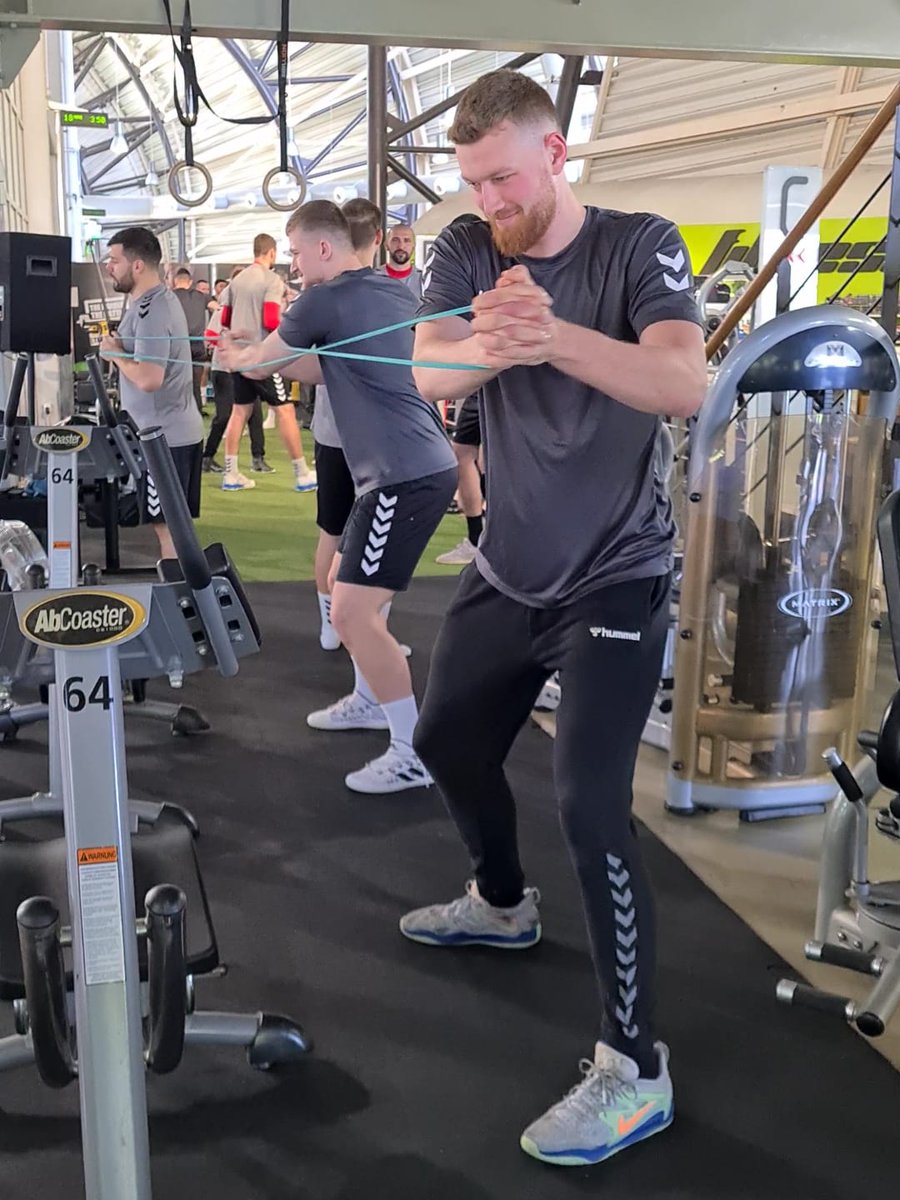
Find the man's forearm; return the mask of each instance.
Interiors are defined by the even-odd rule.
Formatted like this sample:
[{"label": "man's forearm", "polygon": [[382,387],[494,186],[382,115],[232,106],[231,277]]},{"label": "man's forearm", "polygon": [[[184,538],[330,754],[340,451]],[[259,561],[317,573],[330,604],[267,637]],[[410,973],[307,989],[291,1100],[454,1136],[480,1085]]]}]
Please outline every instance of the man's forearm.
[{"label": "man's forearm", "polygon": [[[461,400],[472,394],[499,373],[499,369],[482,368],[471,370],[432,368],[423,366],[413,368],[414,379],[419,392],[425,399],[435,403],[445,400]],[[429,338],[422,342],[417,341],[414,356],[414,361],[468,364],[478,363],[479,354],[475,337],[460,339]]]},{"label": "man's forearm", "polygon": [[662,415],[691,416],[702,402],[706,386],[705,366],[678,349],[625,343],[580,326],[559,321],[550,363],[560,371],[637,410]]},{"label": "man's forearm", "polygon": [[152,392],[158,390],[161,384],[159,364],[147,361],[138,361],[128,358],[115,357],[115,361],[121,374],[142,391]]}]

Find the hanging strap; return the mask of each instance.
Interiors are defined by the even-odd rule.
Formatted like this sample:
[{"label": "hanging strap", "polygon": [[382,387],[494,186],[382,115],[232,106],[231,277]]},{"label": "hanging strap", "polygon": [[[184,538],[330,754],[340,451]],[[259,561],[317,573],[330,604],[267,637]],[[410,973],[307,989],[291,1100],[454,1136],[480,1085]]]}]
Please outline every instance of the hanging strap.
[{"label": "hanging strap", "polygon": [[288,172],[288,160],[287,149],[288,141],[287,118],[287,97],[288,73],[290,0],[281,0],[281,27],[278,39],[277,57],[278,77],[278,111],[280,154],[280,172]]},{"label": "hanging strap", "polygon": [[[184,83],[184,107],[179,98],[176,70],[173,87],[174,104],[179,121],[184,129],[185,149],[185,164],[193,166],[192,130],[196,126],[200,101],[220,120],[237,125],[266,125],[276,119],[280,114],[239,118],[226,117],[216,111],[206,97],[199,82],[193,51],[190,0],[186,0],[179,39],[175,36],[170,0],[162,0],[177,62],[181,66]],[[285,94],[287,82],[287,53],[289,4],[287,0],[282,0],[282,26],[279,38],[279,89],[283,70]],[[285,61],[283,69],[281,63],[281,44],[283,40]]]}]

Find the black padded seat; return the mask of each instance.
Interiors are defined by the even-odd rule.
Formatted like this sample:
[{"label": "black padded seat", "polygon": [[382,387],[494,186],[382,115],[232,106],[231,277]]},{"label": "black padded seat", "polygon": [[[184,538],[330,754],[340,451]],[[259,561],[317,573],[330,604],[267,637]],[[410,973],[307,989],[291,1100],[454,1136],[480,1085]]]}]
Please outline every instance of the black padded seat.
[{"label": "black padded seat", "polygon": [[[10,1001],[25,997],[16,913],[19,903],[37,894],[51,897],[59,908],[63,926],[70,924],[66,875],[66,849],[61,820],[45,819],[4,823],[4,837],[0,844],[0,999]],[[139,832],[131,836],[137,917],[145,916],[144,898],[149,890],[161,883],[176,885],[185,893],[187,904],[186,937],[186,958],[188,974],[203,975],[215,969],[219,962],[217,944],[207,900],[196,857],[192,830],[175,809],[165,809],[154,826],[141,825]],[[138,941],[141,980],[147,979],[145,939]]]}]

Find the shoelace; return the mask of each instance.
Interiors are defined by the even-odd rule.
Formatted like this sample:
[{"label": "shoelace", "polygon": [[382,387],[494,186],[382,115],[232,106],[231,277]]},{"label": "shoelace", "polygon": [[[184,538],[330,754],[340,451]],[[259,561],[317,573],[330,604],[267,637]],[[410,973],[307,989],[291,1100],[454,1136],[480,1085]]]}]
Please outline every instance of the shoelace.
[{"label": "shoelace", "polygon": [[578,1064],[584,1078],[562,1099],[562,1105],[573,1110],[576,1114],[585,1118],[595,1118],[598,1101],[601,1108],[611,1107],[619,1098],[633,1100],[636,1096],[636,1089],[634,1085],[622,1079],[612,1068],[598,1068],[591,1060],[583,1059]]}]

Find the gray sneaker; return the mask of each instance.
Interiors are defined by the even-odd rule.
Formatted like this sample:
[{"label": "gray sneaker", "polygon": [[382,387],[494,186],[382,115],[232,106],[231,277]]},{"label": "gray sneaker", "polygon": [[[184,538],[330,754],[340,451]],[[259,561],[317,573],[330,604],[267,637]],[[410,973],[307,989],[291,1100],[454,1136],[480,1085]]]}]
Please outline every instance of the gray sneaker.
[{"label": "gray sneaker", "polygon": [[659,1070],[656,1079],[640,1078],[637,1062],[598,1041],[594,1059],[581,1061],[582,1079],[565,1097],[525,1130],[520,1141],[522,1149],[532,1157],[561,1166],[584,1166],[602,1162],[618,1152],[663,1130],[672,1123],[674,1113],[672,1083],[668,1068],[668,1049],[663,1043],[656,1043]]},{"label": "gray sneaker", "polygon": [[400,921],[400,931],[409,939],[423,944],[449,946],[470,945],[486,945],[503,949],[523,949],[534,945],[541,939],[541,927],[538,909],[540,895],[536,888],[526,888],[523,898],[515,908],[496,908],[480,897],[475,880],[467,882],[465,895],[449,903],[430,906],[407,913]]}]

